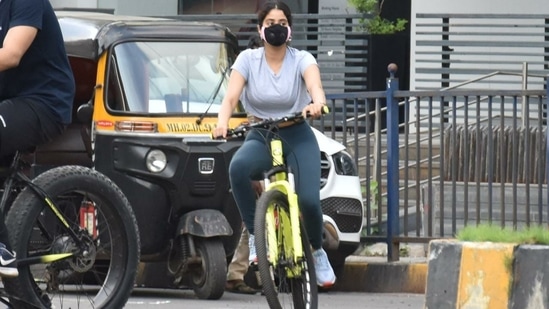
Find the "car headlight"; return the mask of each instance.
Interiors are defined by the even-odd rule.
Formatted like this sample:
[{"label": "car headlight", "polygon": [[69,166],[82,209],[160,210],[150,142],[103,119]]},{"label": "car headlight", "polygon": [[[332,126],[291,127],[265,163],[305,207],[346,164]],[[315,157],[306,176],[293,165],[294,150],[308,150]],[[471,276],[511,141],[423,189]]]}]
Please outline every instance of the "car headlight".
[{"label": "car headlight", "polygon": [[164,152],[160,150],[155,149],[150,151],[149,151],[147,155],[146,156],[146,165],[148,170],[153,173],[159,173],[163,171],[166,167],[167,165],[167,160],[166,156]]},{"label": "car headlight", "polygon": [[351,156],[347,153],[343,151],[337,153],[332,156],[336,173],[339,175],[354,176],[358,176],[358,171],[355,163]]}]

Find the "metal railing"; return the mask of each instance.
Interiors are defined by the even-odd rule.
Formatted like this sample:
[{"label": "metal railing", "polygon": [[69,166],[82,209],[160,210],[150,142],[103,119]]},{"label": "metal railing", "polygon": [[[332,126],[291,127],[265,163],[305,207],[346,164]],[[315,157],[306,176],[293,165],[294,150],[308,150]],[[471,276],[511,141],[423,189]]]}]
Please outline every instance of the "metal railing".
[{"label": "metal railing", "polygon": [[[549,157],[547,150],[547,90],[504,90],[444,89],[437,91],[398,91],[398,78],[391,77],[387,81],[387,91],[327,95],[333,112],[332,118],[315,121],[315,125],[327,135],[342,142],[354,156],[360,174],[367,210],[362,242],[386,242],[388,246],[388,260],[399,260],[399,247],[401,243],[426,242],[434,238],[454,237],[463,226],[487,223],[518,228],[549,223],[547,183],[547,161]],[[403,114],[405,120],[399,124]]]}]

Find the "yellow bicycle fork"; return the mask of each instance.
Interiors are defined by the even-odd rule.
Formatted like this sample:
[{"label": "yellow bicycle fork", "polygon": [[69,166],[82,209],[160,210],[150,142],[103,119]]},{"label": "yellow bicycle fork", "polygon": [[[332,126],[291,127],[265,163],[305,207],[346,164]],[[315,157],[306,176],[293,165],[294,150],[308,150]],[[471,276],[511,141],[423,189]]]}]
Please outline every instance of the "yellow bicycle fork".
[{"label": "yellow bicycle fork", "polygon": [[[278,244],[277,239],[280,239],[282,235],[291,235],[291,237],[283,237],[285,249],[291,251],[285,253],[292,255],[294,267],[288,269],[290,278],[293,275],[298,276],[302,273],[299,266],[304,254],[301,238],[300,225],[300,212],[298,202],[298,197],[295,191],[295,186],[294,175],[289,171],[281,170],[273,175],[273,179],[265,178],[265,190],[278,190],[284,193],[288,197],[289,214],[289,218],[283,217],[288,215],[282,211],[277,213],[275,208],[269,207],[267,211],[267,223],[268,229],[267,231],[269,247],[269,256],[273,257],[277,257],[279,248],[270,244]],[[274,168],[284,165],[282,141],[275,138],[270,141]],[[281,224],[281,222],[289,222],[290,224]],[[273,263],[278,262],[274,258]]]}]

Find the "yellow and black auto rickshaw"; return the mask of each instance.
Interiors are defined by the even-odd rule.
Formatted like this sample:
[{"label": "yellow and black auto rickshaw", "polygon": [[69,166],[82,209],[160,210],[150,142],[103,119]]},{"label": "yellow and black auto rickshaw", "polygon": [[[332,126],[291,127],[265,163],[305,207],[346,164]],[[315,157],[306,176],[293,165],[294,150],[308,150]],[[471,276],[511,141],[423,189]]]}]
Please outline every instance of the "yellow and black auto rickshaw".
[{"label": "yellow and black auto rickshaw", "polygon": [[[205,299],[219,299],[224,291],[227,262],[234,252],[241,232],[241,218],[231,194],[227,175],[228,165],[232,155],[240,145],[240,141],[226,142],[212,140],[210,135],[228,82],[228,71],[238,52],[236,37],[225,27],[212,23],[186,22],[161,18],[127,17],[95,12],[57,11],[77,87],[74,108],[73,122],[61,138],[36,149],[33,170],[35,175],[53,166],[65,164],[78,164],[92,167],[107,176],[116,183],[127,197],[137,218],[141,243],[140,267],[138,271],[136,285],[151,287],[192,287],[197,297]],[[231,126],[235,126],[247,118],[243,112],[235,117]]]}]

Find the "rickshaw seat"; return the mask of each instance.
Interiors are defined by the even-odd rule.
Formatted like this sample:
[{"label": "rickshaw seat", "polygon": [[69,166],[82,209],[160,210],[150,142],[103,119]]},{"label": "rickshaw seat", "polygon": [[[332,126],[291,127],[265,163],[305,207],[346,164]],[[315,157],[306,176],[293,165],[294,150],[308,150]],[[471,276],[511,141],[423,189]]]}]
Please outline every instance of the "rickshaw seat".
[{"label": "rickshaw seat", "polygon": [[35,164],[46,165],[66,165],[71,164],[87,166],[92,166],[92,161],[88,151],[89,146],[86,145],[81,131],[85,129],[83,124],[79,123],[73,123],[68,125],[64,133],[48,143],[43,145],[37,146],[34,153],[35,157]]}]

